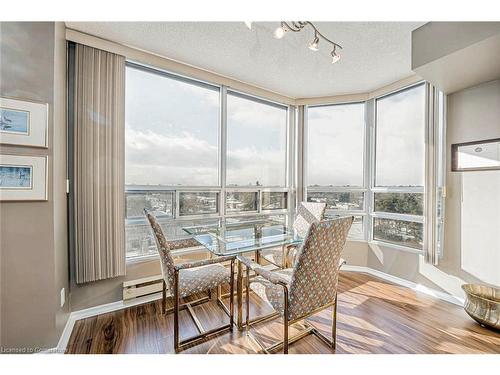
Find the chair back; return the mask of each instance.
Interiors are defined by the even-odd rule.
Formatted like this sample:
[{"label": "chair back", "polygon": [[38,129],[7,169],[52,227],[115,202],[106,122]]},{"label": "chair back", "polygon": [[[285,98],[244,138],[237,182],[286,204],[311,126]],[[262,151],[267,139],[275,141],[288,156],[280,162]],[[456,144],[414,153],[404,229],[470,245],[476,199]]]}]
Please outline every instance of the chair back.
[{"label": "chair back", "polygon": [[300,202],[295,219],[293,224],[293,228],[297,233],[301,237],[305,237],[309,228],[311,224],[323,220],[326,207],[326,203],[306,202]]},{"label": "chair back", "polygon": [[158,252],[160,257],[162,274],[168,288],[173,288],[174,282],[174,262],[169,244],[164,234],[162,229],[155,216],[148,211],[149,210],[144,209],[144,212],[150,224],[153,231]]},{"label": "chair back", "polygon": [[350,216],[331,219],[312,224],[298,253],[293,269],[289,293],[289,320],[295,320],[309,315],[315,311],[335,301],[337,290],[339,270],[338,266],[342,250],[345,244],[349,230],[354,218]]}]

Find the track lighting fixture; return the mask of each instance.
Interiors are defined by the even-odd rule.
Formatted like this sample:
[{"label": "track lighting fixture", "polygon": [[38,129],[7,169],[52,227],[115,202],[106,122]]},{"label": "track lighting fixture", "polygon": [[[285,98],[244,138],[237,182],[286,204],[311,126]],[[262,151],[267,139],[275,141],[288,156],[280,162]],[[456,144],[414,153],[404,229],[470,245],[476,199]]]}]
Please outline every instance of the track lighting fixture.
[{"label": "track lighting fixture", "polygon": [[[319,51],[319,43],[320,39],[330,44],[334,48],[330,54],[332,58],[332,65],[340,60],[340,56],[337,52],[337,48],[342,50],[342,46],[326,37],[318,30],[314,24],[309,21],[281,21],[280,26],[274,31],[273,35],[275,39],[281,39],[286,36],[287,32],[300,32],[307,26],[311,27],[314,31],[314,39],[309,43],[308,48],[313,51]],[[251,22],[246,21],[245,23],[250,30],[251,28]]]}]

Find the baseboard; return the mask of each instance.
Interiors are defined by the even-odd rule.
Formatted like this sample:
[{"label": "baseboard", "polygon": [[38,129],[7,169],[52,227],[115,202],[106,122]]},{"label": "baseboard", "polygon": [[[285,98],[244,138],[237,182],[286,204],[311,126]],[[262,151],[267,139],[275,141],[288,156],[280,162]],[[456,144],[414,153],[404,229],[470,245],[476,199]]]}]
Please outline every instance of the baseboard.
[{"label": "baseboard", "polygon": [[110,303],[89,308],[72,312],[69,317],[61,336],[57,346],[57,352],[64,354],[76,321],[90,317],[107,313],[150,302],[161,299],[163,294],[160,292],[131,300],[123,301],[123,300]]},{"label": "baseboard", "polygon": [[[69,317],[58,344],[57,348],[55,352],[64,354],[76,321],[82,319],[123,309],[129,307],[151,302],[162,298],[161,292],[151,295],[138,298],[128,301],[119,301],[72,312]],[[365,273],[373,276],[411,289],[434,297],[456,305],[463,306],[464,300],[446,293],[432,289],[416,283],[370,268],[362,266],[344,265],[342,271],[356,272]]]},{"label": "baseboard", "polygon": [[371,275],[393,283],[434,297],[459,306],[463,306],[464,302],[464,299],[451,295],[447,293],[430,288],[413,282],[405,279],[400,278],[390,274],[385,273],[381,271],[366,267],[360,266],[344,265],[341,269],[345,271],[366,273]]}]

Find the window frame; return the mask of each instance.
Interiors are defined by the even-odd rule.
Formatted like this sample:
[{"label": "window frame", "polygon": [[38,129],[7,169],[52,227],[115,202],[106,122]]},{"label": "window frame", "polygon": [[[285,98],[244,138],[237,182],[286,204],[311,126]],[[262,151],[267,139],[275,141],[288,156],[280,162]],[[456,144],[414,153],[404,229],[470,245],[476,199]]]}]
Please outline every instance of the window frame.
[{"label": "window frame", "polygon": [[[213,219],[223,220],[227,218],[254,216],[273,216],[277,215],[284,216],[287,223],[292,218],[295,210],[295,172],[294,168],[296,140],[295,136],[297,126],[295,121],[296,107],[271,100],[230,88],[224,85],[220,85],[202,81],[136,62],[127,60],[125,67],[142,70],[148,73],[155,74],[187,83],[211,89],[216,88],[219,92],[218,156],[218,185],[212,186],[161,186],[161,188],[150,186],[134,188],[125,188],[125,193],[138,193],[152,191],[164,193],[170,192],[174,193],[173,214],[166,219],[172,223],[192,220]],[[227,98],[228,92],[236,96],[281,108],[286,111],[286,131],[285,142],[286,146],[284,163],[285,173],[285,185],[277,187],[273,186],[226,186],[227,162]],[[190,193],[203,192],[218,192],[217,212],[188,215],[180,215],[180,193]],[[257,192],[257,211],[226,212],[226,197],[228,192]],[[262,210],[262,192],[287,192],[287,209]],[[126,251],[126,263],[133,263],[150,260],[159,256],[154,252],[137,256],[128,256]],[[127,231],[127,222],[131,219],[137,220],[138,217],[130,218],[125,217],[125,231]],[[142,222],[147,223],[144,217]]]},{"label": "window frame", "polygon": [[[370,207],[368,217],[369,227],[366,235],[369,243],[420,254],[424,253],[423,247],[420,249],[379,240],[374,238],[374,219],[377,218],[389,219],[420,223],[424,224],[424,238],[425,236],[425,228],[424,219],[426,215],[425,208],[425,178],[424,181],[424,186],[411,186],[407,187],[395,186],[376,186],[376,143],[377,121],[377,101],[384,98],[424,85],[425,96],[424,105],[424,139],[422,140],[425,145],[427,130],[427,119],[428,84],[424,81],[417,82],[397,89],[379,96],[369,99],[370,104],[369,108],[370,144],[369,174],[369,203]],[[374,207],[375,193],[422,193],[424,204],[422,215],[414,215],[374,211]],[[425,153],[422,168],[425,168]]]}]

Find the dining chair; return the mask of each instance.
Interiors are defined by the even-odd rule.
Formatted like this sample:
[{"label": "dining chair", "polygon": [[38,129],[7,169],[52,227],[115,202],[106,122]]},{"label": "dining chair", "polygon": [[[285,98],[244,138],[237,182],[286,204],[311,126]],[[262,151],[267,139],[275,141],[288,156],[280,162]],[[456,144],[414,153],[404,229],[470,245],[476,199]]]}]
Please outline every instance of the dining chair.
[{"label": "dining chair", "polygon": [[[326,207],[326,203],[306,202],[300,202],[294,221],[293,226],[294,231],[298,234],[299,237],[305,237],[307,231],[312,223],[322,221],[324,217]],[[259,257],[274,265],[281,268],[289,268],[292,264],[297,245],[293,244],[289,244],[281,247],[262,250],[257,253],[257,263]]]},{"label": "dining chair", "polygon": [[[153,231],[157,248],[160,258],[163,283],[162,302],[162,314],[166,314],[166,292],[168,288],[173,298],[174,306],[169,312],[174,312],[174,348],[176,353],[197,342],[219,333],[227,330],[232,331],[234,319],[234,268],[235,256],[223,256],[200,260],[184,262],[180,264],[174,264],[172,251],[179,249],[199,246],[198,242],[192,238],[171,241],[167,240],[157,219],[152,213],[145,209],[143,209]],[[213,288],[217,288],[217,303],[229,317],[229,324],[209,330],[205,330],[192,307],[211,300],[211,292]],[[199,334],[184,340],[179,340],[179,313],[180,309],[187,309],[198,330]],[[229,310],[224,304],[221,298],[221,285],[225,283],[229,283],[230,287],[229,298]],[[200,298],[194,301],[180,304],[180,299],[204,292],[208,292],[208,296]],[[230,261],[230,269],[226,268],[222,263]]]},{"label": "dining chair", "polygon": [[[349,216],[331,219],[311,224],[303,243],[298,249],[296,261],[293,268],[281,269],[272,271],[243,256],[238,256],[238,260],[246,266],[246,328],[248,336],[262,348],[264,352],[268,353],[283,345],[283,353],[288,353],[288,345],[311,333],[318,337],[328,345],[335,349],[336,345],[337,294],[340,256],[346,241],[348,233],[354,218]],[[261,341],[251,333],[249,322],[249,293],[250,289],[275,309],[283,319],[284,340],[266,348]],[[306,322],[306,318],[328,307],[332,307],[332,335],[330,339],[313,326]],[[302,321],[305,328],[301,333],[289,340],[288,333],[289,326]],[[250,271],[254,271],[256,276],[250,279]]]}]

